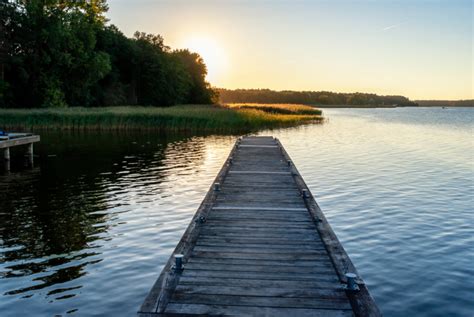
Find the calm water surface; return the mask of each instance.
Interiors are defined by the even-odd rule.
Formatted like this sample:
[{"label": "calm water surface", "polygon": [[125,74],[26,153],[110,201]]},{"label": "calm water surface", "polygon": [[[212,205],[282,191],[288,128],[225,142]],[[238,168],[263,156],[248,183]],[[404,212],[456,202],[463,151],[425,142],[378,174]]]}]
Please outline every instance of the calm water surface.
[{"label": "calm water surface", "polygon": [[[83,134],[43,133],[41,143],[36,146],[36,165],[34,169],[25,168],[19,163],[14,164],[11,174],[0,174],[0,316],[133,316],[180,238],[235,141],[235,136],[209,136],[191,137],[176,135],[91,133]],[[474,186],[473,109],[401,109],[343,109],[325,110],[329,123],[260,133],[279,137],[294,160],[342,243],[366,281],[372,294],[386,316],[474,316],[474,217],[472,213]]]}]

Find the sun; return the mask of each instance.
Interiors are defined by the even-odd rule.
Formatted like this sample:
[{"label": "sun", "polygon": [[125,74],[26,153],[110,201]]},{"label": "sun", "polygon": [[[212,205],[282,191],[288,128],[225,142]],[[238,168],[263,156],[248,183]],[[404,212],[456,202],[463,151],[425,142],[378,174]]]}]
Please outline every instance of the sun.
[{"label": "sun", "polygon": [[188,49],[193,52],[197,53],[203,58],[208,70],[208,74],[206,78],[212,85],[218,85],[222,77],[225,72],[228,65],[227,60],[226,54],[221,45],[217,42],[210,38],[202,36],[193,36],[183,41],[183,47]]}]

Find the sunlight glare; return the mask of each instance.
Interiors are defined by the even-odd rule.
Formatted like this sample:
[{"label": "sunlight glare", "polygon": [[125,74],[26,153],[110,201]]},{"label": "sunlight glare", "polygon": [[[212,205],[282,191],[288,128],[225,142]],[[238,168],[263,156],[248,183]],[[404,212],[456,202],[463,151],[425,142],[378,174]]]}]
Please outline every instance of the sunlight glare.
[{"label": "sunlight glare", "polygon": [[213,86],[217,86],[222,78],[222,76],[225,72],[227,67],[227,59],[224,51],[218,43],[212,39],[204,37],[191,37],[184,41],[182,46],[188,48],[190,51],[198,53],[203,58],[208,70],[208,74],[206,78]]}]

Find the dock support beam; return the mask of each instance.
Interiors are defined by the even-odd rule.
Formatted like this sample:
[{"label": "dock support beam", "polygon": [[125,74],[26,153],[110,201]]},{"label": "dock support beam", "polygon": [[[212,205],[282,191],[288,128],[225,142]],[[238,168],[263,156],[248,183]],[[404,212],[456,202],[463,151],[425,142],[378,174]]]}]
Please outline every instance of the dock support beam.
[{"label": "dock support beam", "polygon": [[33,143],[31,143],[27,145],[27,150],[26,154],[28,158],[28,162],[30,166],[33,166]]},{"label": "dock support beam", "polygon": [[10,147],[9,149],[8,147],[4,149],[4,158],[6,161],[10,161]]},{"label": "dock support beam", "polygon": [[10,148],[8,147],[6,148],[4,148],[4,157],[5,165],[4,163],[5,169],[6,171],[10,171]]}]

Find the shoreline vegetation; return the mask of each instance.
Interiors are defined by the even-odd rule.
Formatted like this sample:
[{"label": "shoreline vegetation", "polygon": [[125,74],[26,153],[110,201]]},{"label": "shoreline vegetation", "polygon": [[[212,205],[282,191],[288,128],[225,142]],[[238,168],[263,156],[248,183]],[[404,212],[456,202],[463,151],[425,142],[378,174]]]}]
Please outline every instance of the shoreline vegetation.
[{"label": "shoreline vegetation", "polygon": [[141,130],[184,131],[217,132],[250,132],[262,129],[280,128],[312,123],[320,123],[324,121],[321,110],[307,105],[273,104],[258,105],[254,104],[231,104],[227,105],[180,105],[169,107],[140,107],[134,106],[106,107],[95,108],[91,107],[52,108],[38,109],[0,109],[0,128],[8,131],[17,130]]},{"label": "shoreline vegetation", "polygon": [[230,89],[216,88],[221,103],[285,103],[311,105],[320,108],[386,108],[409,107],[474,107],[474,100],[470,99],[466,100],[417,100],[413,101],[404,96],[394,95],[381,95],[357,92],[353,93],[339,93],[328,91],[294,91],[288,90],[278,91],[267,89]]}]

